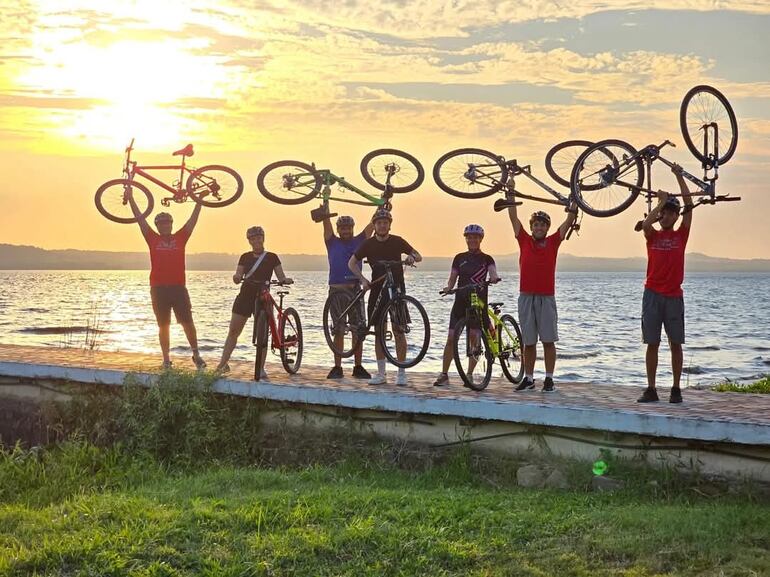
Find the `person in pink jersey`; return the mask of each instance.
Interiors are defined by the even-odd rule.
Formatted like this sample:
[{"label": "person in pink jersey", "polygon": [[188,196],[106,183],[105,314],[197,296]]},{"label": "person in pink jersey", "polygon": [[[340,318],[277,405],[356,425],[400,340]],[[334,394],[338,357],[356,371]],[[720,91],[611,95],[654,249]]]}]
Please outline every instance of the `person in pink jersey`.
[{"label": "person in pink jersey", "polygon": [[[658,192],[659,203],[644,220],[643,225],[648,257],[647,273],[643,298],[641,322],[643,341],[647,346],[646,359],[647,387],[637,402],[655,402],[659,400],[656,388],[656,377],[661,331],[664,327],[670,344],[673,378],[673,383],[669,399],[670,403],[682,403],[680,381],[683,363],[683,353],[682,346],[685,341],[684,300],[681,285],[684,278],[685,250],[691,227],[693,202],[679,166],[675,164],[671,171],[675,174],[686,207],[678,228],[674,228],[680,214],[681,203],[678,199],[662,191]],[[653,227],[658,221],[660,229]]]},{"label": "person in pink jersey", "polygon": [[522,332],[525,375],[515,390],[520,391],[534,389],[534,371],[538,339],[543,343],[545,375],[542,392],[554,392],[555,388],[553,380],[556,358],[556,350],[555,343],[558,339],[557,323],[558,319],[555,295],[555,274],[558,249],[576,218],[577,208],[573,202],[569,207],[566,219],[553,234],[547,235],[551,222],[550,216],[542,211],[537,211],[532,214],[529,221],[531,234],[527,233],[518,217],[515,203],[511,202],[508,206],[509,217],[520,249],[519,267],[520,271],[520,292],[518,302],[519,323]]},{"label": "person in pink jersey", "polygon": [[199,354],[197,334],[193,319],[189,294],[186,287],[185,270],[185,247],[196,225],[202,206],[196,202],[193,212],[185,225],[173,234],[173,219],[170,214],[162,212],[157,214],[154,220],[158,232],[152,229],[138,207],[131,193],[129,196],[129,203],[145,240],[149,248],[151,264],[150,281],[150,291],[153,309],[159,329],[159,339],[163,360],[162,368],[167,369],[173,366],[169,356],[171,311],[173,310],[176,320],[183,328],[192,351],[192,361],[199,370],[205,368],[206,364]]}]

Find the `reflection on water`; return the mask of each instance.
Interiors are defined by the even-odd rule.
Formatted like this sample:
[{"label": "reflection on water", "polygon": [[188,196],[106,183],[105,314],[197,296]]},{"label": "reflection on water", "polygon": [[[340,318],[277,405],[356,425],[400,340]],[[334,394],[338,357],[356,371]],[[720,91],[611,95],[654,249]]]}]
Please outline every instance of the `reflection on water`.
[{"label": "reflection on water", "polygon": [[[53,346],[85,346],[97,328],[96,341],[103,350],[157,352],[157,329],[150,304],[147,271],[0,271],[0,341],[5,343]],[[644,383],[644,350],[640,340],[640,312],[643,278],[641,273],[559,273],[557,284],[560,340],[557,376],[561,381],[574,380],[638,385]],[[736,274],[689,273],[685,285],[687,332],[684,381],[693,384],[752,377],[770,371],[770,274]],[[229,272],[188,272],[188,283],[202,353],[211,365],[218,359],[227,331],[232,300],[238,291]],[[300,311],[305,335],[305,363],[329,365],[331,358],[321,330],[321,314],[326,294],[326,272],[290,272],[296,282],[284,303]],[[423,301],[432,323],[431,349],[415,370],[439,371],[452,299],[440,298],[437,293],[445,284],[447,273],[407,271],[408,292]],[[504,282],[490,289],[495,300],[505,301],[514,316],[519,275],[503,271]],[[246,328],[233,358],[248,360],[253,356],[250,327]],[[186,355],[186,341],[180,326],[172,326],[172,352]],[[660,383],[666,385],[670,377],[666,345],[661,348]],[[365,362],[371,368],[374,364],[371,337],[365,349]],[[536,374],[542,375],[541,363]]]}]

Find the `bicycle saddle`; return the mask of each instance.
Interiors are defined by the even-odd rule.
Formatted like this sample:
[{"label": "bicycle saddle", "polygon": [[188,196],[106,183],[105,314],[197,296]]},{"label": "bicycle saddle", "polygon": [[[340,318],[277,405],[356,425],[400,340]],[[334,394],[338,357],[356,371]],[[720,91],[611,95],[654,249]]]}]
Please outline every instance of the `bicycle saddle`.
[{"label": "bicycle saddle", "polygon": [[187,146],[172,153],[173,156],[177,156],[180,155],[184,157],[189,157],[193,156],[194,152],[192,143],[187,145]]},{"label": "bicycle saddle", "polygon": [[275,293],[279,296],[284,296],[289,294],[289,291],[287,290],[280,290]]},{"label": "bicycle saddle", "polygon": [[500,307],[501,307],[505,304],[502,302],[492,302],[488,303],[488,306],[493,308]]}]

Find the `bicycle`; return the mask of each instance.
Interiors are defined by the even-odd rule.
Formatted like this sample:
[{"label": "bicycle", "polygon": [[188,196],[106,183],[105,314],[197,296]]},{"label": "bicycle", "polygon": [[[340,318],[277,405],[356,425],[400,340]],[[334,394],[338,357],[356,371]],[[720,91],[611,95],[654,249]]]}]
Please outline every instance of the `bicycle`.
[{"label": "bicycle", "polygon": [[[494,211],[501,211],[511,204],[510,196],[563,206],[567,209],[571,201],[571,195],[565,195],[550,186],[532,174],[531,165],[520,165],[516,159],[509,159],[486,150],[475,148],[461,148],[449,152],[438,159],[433,168],[433,177],[439,188],[451,195],[461,198],[472,199],[488,197],[502,190],[506,195],[506,199],[499,199],[494,206]],[[594,143],[584,140],[569,140],[556,145],[549,150],[545,159],[546,170],[553,179],[563,186],[569,187],[567,168],[571,169],[576,158]],[[522,175],[554,198],[549,198],[522,193],[515,188],[515,177]],[[567,237],[580,229],[580,224],[576,220],[570,228]]]},{"label": "bicycle", "polygon": [[[420,162],[413,156],[395,149],[377,149],[364,156],[360,165],[361,172],[366,182],[383,193],[380,197],[369,194],[350,183],[344,178],[333,173],[328,169],[318,169],[315,165],[292,160],[281,160],[268,165],[261,170],[257,178],[257,186],[263,196],[279,204],[292,205],[305,203],[318,198],[326,205],[331,200],[367,206],[392,208],[391,199],[394,193],[406,193],[417,189],[424,180],[424,170]],[[332,196],[332,188],[336,184],[341,191],[351,191],[365,200]],[[311,214],[316,222],[335,215],[316,209]]]},{"label": "bicycle", "polygon": [[[660,145],[651,144],[638,151],[626,141],[609,139],[597,143],[583,152],[574,165],[570,179],[571,192],[580,208],[587,213],[596,216],[612,216],[627,209],[643,193],[647,203],[646,218],[658,193],[652,189],[652,165],[657,160],[674,169],[678,165],[660,155],[665,146],[676,146],[673,142],[666,140]],[[681,175],[700,189],[702,196],[693,206],[726,201],[737,201],[741,198],[715,194],[719,167],[729,161],[736,149],[738,132],[736,117],[730,104],[721,92],[710,86],[700,85],[691,89],[685,96],[680,107],[680,127],[686,144],[691,153],[700,161],[703,169],[703,179],[699,178],[682,169]],[[702,132],[702,148],[697,148],[698,132]],[[634,229],[640,230],[643,221],[639,221]],[[719,121],[726,118],[727,122],[720,125]],[[680,192],[669,196],[683,196]],[[692,197],[701,193],[690,193]]]},{"label": "bicycle", "polygon": [[[134,138],[125,150],[126,155],[123,170],[123,178],[110,180],[102,184],[96,191],[95,202],[98,211],[105,217],[114,222],[127,224],[136,222],[128,200],[129,191],[134,190],[134,198],[140,209],[142,218],[146,218],[154,209],[154,198],[147,186],[135,180],[139,175],[172,194],[172,196],[161,199],[161,204],[165,207],[170,206],[171,202],[182,203],[191,198],[198,204],[208,207],[220,207],[230,205],[240,197],[243,191],[243,181],[239,174],[232,169],[221,165],[208,165],[195,169],[186,165],[186,159],[194,154],[193,145],[189,144],[171,155],[183,157],[179,165],[139,165],[137,161],[131,160]],[[170,185],[148,172],[169,170],[179,171],[179,178]],[[181,186],[187,175],[185,186]],[[138,195],[136,191],[143,193]]]},{"label": "bicycle", "polygon": [[270,281],[257,283],[264,286],[255,300],[253,337],[252,342],[257,348],[255,360],[255,380],[260,380],[259,370],[263,364],[261,355],[266,354],[269,337],[271,352],[275,355],[277,349],[284,369],[290,374],[296,374],[300,368],[303,352],[303,335],[301,321],[298,313],[293,307],[283,308],[284,297],[289,294],[288,290],[277,290],[279,301],[277,305],[269,290],[269,286],[285,286],[291,283],[286,283],[279,281]]},{"label": "bicycle", "polygon": [[[367,336],[372,334],[379,338],[386,357],[392,364],[400,368],[411,368],[422,360],[428,349],[430,341],[430,323],[424,307],[416,298],[402,293],[396,284],[393,276],[392,267],[407,263],[400,261],[383,261],[373,262],[386,267],[386,273],[374,280],[370,284],[383,282],[383,286],[379,294],[371,316],[365,321],[366,325],[356,323],[355,318],[364,305],[363,301],[366,290],[360,289],[353,298],[349,299],[342,294],[332,294],[327,298],[323,311],[323,320],[324,334],[328,345],[333,352],[343,358],[350,357]],[[406,341],[406,349],[403,355],[403,360],[399,360],[399,346],[395,334],[405,335]],[[390,299],[383,310],[375,327],[374,315],[379,309],[386,293]],[[341,347],[335,344],[334,335],[343,335]]]},{"label": "bicycle", "polygon": [[[492,284],[489,280],[482,283],[474,283],[439,293],[443,296],[454,294],[463,291],[470,291],[470,298],[465,317],[459,320],[454,328],[453,355],[457,371],[466,386],[477,391],[484,390],[490,382],[494,363],[498,359],[505,377],[512,383],[517,385],[524,376],[523,352],[521,331],[514,317],[509,314],[501,314],[503,302],[491,302],[485,305],[478,293],[479,289]],[[481,380],[475,381],[474,372],[480,367]],[[467,361],[467,370],[463,361]]]}]

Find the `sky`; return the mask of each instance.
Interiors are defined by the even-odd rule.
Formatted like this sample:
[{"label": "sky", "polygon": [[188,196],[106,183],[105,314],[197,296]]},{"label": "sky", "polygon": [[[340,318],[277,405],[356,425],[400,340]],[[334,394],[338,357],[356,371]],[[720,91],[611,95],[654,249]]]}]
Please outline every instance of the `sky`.
[{"label": "sky", "polygon": [[[117,224],[104,219],[94,207],[94,192],[103,181],[120,177],[125,145],[135,137],[134,158],[145,164],[173,162],[169,153],[191,142],[195,147],[194,165],[223,164],[238,170],[246,186],[242,197],[232,206],[204,210],[187,252],[242,252],[249,249],[244,230],[255,223],[267,229],[267,249],[280,253],[323,253],[322,228],[308,216],[316,202],[291,207],[272,203],[257,192],[256,175],[266,164],[283,159],[313,162],[372,192],[359,173],[360,158],[375,148],[399,148],[416,156],[425,167],[426,180],[418,190],[395,198],[393,232],[404,237],[424,255],[448,256],[463,249],[462,228],[471,221],[487,230],[483,248],[492,254],[514,253],[516,246],[506,214],[492,212],[493,199],[465,200],[444,194],[432,181],[432,166],[443,153],[459,147],[480,147],[531,166],[533,173],[553,186],[542,164],[548,148],[564,140],[618,138],[639,147],[669,139],[678,146],[667,156],[699,176],[700,164],[687,150],[679,129],[679,106],[687,90],[698,84],[713,85],[728,97],[740,124],[737,153],[720,170],[717,192],[742,197],[742,201],[698,208],[687,250],[721,257],[770,259],[770,38],[770,3],[763,1],[674,0],[549,2],[538,0],[394,0],[144,1],[2,1],[0,9],[0,242],[56,249],[141,250],[144,245],[136,225]],[[644,240],[632,227],[644,214],[645,204],[640,199],[626,211],[610,218],[583,217],[581,233],[561,249],[574,255],[617,257],[645,255]],[[672,175],[662,165],[654,167],[652,187],[676,190]],[[352,214],[360,225],[372,214],[370,208],[335,204],[333,211]],[[521,214],[545,208],[557,222],[564,217],[559,207],[526,201]],[[179,224],[193,209],[190,202],[170,208]],[[524,192],[540,193],[527,183],[516,181]]]}]

